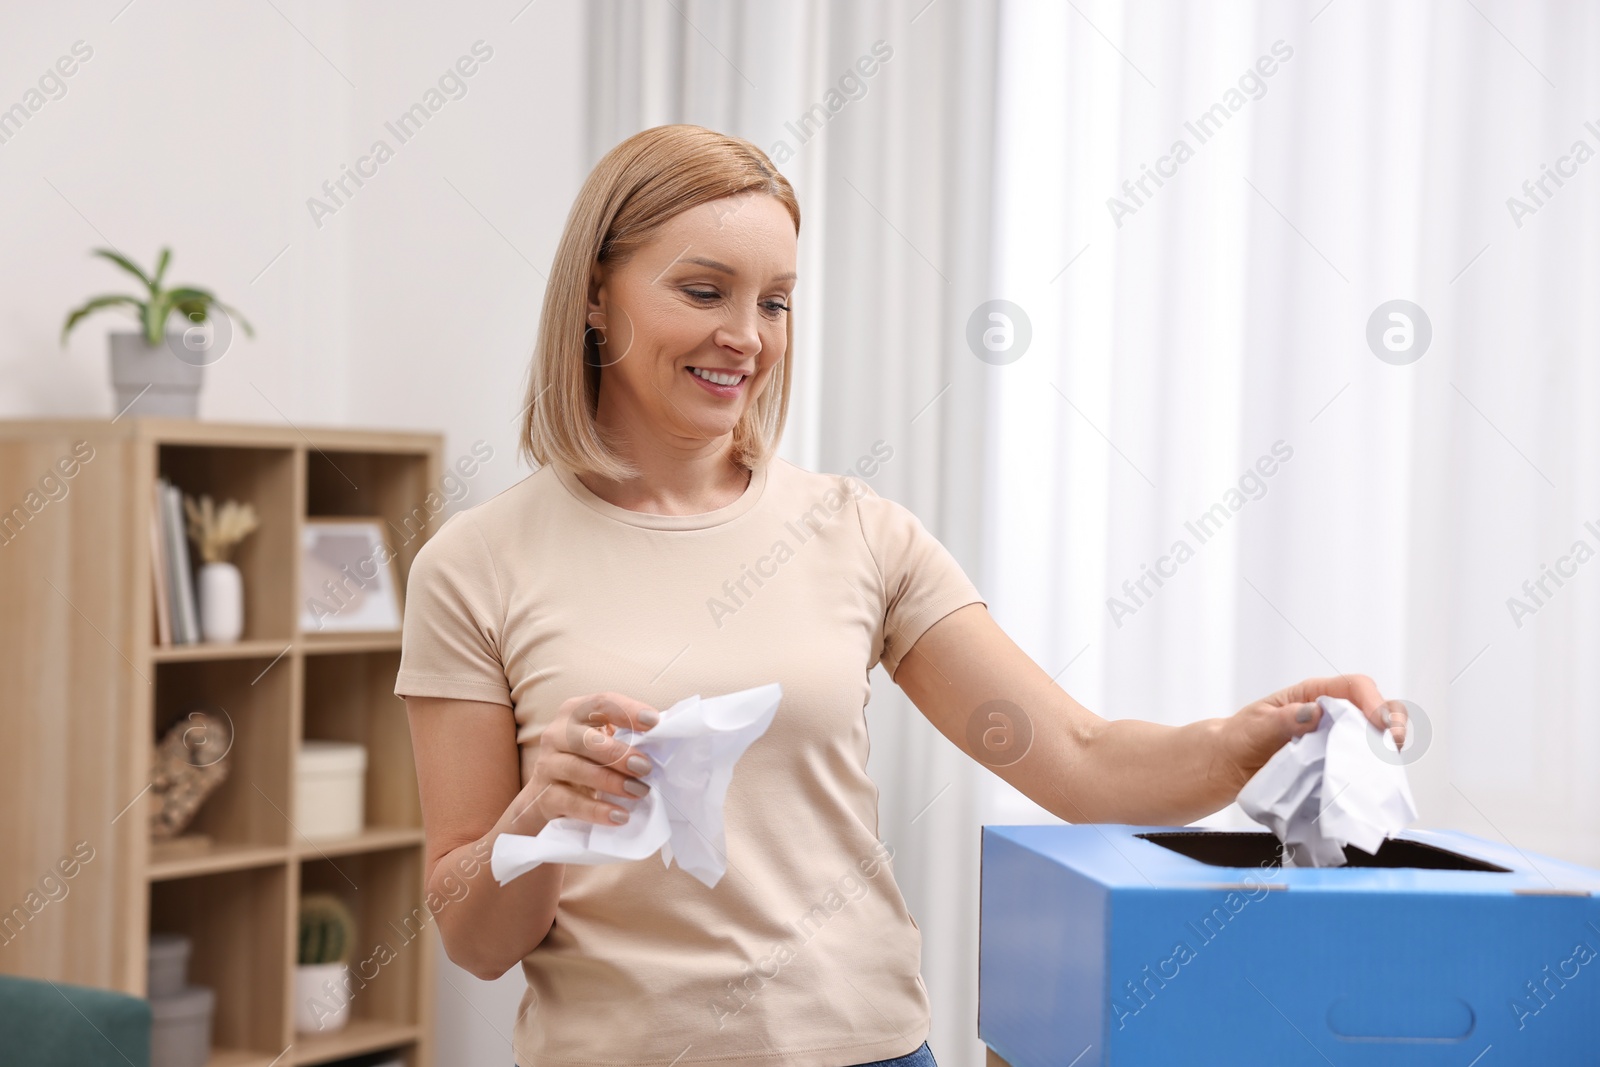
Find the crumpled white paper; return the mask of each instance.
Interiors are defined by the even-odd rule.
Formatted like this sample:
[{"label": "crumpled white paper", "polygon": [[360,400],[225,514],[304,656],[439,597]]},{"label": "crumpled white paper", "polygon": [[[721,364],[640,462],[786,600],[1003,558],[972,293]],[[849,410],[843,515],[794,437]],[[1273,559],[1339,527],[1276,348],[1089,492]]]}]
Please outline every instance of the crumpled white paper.
[{"label": "crumpled white paper", "polygon": [[1348,843],[1372,855],[1385,839],[1415,821],[1416,813],[1404,766],[1381,759],[1369,746],[1369,733],[1378,731],[1355,704],[1341,698],[1321,696],[1317,701],[1323,713],[1317,729],[1286,744],[1250,779],[1236,800],[1251,818],[1271,829],[1285,846],[1284,867],[1332,867],[1345,865],[1343,846]]},{"label": "crumpled white paper", "polygon": [[613,827],[570,817],[553,819],[536,836],[505,834],[497,836],[491,855],[491,871],[501,886],[543,863],[595,864],[644,858],[660,849],[664,865],[677,864],[708,887],[714,887],[726,871],[723,807],[736,761],[769,727],[783,695],[778,682],[711,698],[687,697],[661,713],[661,722],[644,733],[620,727],[613,736],[651,758],[652,769],[640,778],[652,787],[645,797],[605,797],[632,811],[628,822]]}]

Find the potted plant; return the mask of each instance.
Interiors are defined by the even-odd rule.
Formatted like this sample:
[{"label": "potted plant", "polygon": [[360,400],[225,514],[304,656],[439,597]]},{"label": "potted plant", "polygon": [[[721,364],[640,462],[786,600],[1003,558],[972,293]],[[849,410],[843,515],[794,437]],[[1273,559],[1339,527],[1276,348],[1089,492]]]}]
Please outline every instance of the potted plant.
[{"label": "potted plant", "polygon": [[[231,323],[227,313],[237,316],[246,334],[253,337],[253,330],[240,314],[206,290],[191,285],[163,288],[163,280],[171,257],[170,248],[162,248],[152,276],[113,249],[97,249],[92,253],[107,259],[137,278],[148,290],[141,296],[119,294],[96,296],[68,314],[60,336],[63,347],[70,330],[87,315],[106,307],[133,308],[141,326],[138,331],[115,331],[110,334],[111,375],[118,412],[195,418],[204,366],[221,358],[231,341]],[[188,322],[181,332],[168,332],[168,319],[175,312]]]},{"label": "potted plant", "polygon": [[350,984],[348,961],[356,930],[355,918],[343,901],[332,893],[311,893],[303,896],[300,903],[298,964],[295,973],[294,1019],[297,1032],[331,1033],[342,1029],[348,1021],[350,1012]]},{"label": "potted plant", "polygon": [[203,494],[197,503],[193,497],[184,496],[189,536],[197,545],[202,561],[198,577],[198,603],[202,636],[209,642],[236,642],[242,636],[244,615],[242,574],[229,558],[236,546],[259,526],[259,521],[253,505],[227,500],[218,509],[210,496]]}]

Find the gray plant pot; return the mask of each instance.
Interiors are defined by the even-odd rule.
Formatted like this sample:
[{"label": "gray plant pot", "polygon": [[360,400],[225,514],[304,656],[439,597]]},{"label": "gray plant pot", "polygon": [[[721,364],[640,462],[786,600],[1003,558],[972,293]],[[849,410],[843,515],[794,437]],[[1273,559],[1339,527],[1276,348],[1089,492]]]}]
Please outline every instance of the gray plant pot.
[{"label": "gray plant pot", "polygon": [[198,397],[205,367],[180,360],[165,344],[149,346],[141,332],[116,331],[109,334],[111,378],[115,393],[115,411],[128,416],[151,416],[196,418],[198,414]]}]

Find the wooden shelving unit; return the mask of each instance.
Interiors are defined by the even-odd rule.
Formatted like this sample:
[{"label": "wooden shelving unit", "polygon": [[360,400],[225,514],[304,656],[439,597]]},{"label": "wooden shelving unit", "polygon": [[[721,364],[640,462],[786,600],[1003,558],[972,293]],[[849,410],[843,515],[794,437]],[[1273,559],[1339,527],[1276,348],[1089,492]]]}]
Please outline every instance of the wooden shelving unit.
[{"label": "wooden shelving unit", "polygon": [[[298,631],[298,546],[307,516],[383,517],[403,582],[416,551],[436,527],[442,439],[437,435],[131,419],[108,421],[32,420],[0,423],[0,676],[7,680],[0,778],[0,971],[145,994],[147,939],[151,931],[179,931],[194,940],[188,980],[217,990],[210,1067],[259,1067],[319,1064],[390,1049],[409,1067],[433,1067],[433,981],[436,935],[424,903],[422,825],[405,705],[391,694],[401,646],[397,634],[305,634]],[[238,644],[156,647],[149,538],[152,483],[160,473],[189,493],[250,501],[262,522],[234,558],[245,578],[246,632]],[[228,777],[188,828],[211,839],[203,850],[148,840],[150,746],[173,722],[198,707],[224,709],[235,729]],[[358,919],[351,1022],[336,1034],[294,1034],[292,1001],[299,896],[324,889],[343,895]],[[307,840],[294,827],[293,787],[298,740],[306,738],[357,741],[367,746],[366,827],[348,840]]]}]

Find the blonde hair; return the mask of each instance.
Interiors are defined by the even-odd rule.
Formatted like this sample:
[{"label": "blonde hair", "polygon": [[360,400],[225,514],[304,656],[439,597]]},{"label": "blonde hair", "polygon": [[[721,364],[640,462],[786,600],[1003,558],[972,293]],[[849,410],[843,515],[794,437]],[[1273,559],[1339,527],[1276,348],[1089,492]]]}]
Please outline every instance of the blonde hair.
[{"label": "blonde hair", "polygon": [[[748,141],[685,123],[643,129],[612,148],[594,167],[576,197],[557,248],[545,292],[537,340],[528,373],[520,450],[523,457],[541,466],[553,461],[579,473],[594,472],[620,481],[638,474],[604,439],[596,422],[601,370],[598,345],[590,339],[587,318],[588,287],[594,270],[624,264],[668,219],[699,204],[746,192],[775,196],[791,214],[798,234],[801,214],[794,190],[763,151]],[[739,421],[733,433],[732,459],[753,471],[776,451],[784,428],[791,387],[792,315],[786,315],[787,342],[777,389],[769,386]]]}]

